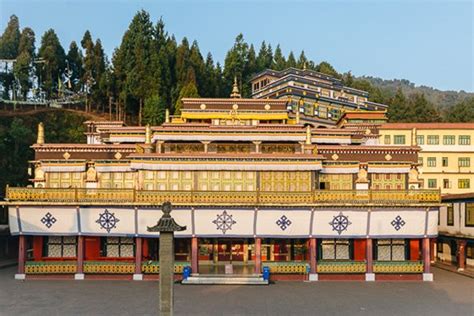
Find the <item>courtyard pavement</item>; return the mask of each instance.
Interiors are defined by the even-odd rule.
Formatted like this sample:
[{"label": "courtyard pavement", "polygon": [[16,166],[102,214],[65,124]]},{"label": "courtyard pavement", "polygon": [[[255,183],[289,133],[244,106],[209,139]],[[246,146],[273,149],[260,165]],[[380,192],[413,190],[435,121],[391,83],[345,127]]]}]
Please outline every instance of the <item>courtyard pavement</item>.
[{"label": "courtyard pavement", "polygon": [[[281,281],[268,286],[175,286],[175,315],[404,315],[431,315],[461,315],[465,316],[474,315],[474,279],[433,267],[436,282],[381,282],[369,283],[357,281],[347,282],[338,281],[334,282],[327,281],[310,283]],[[0,269],[0,315],[157,315],[158,281],[84,281],[62,280],[48,281],[42,280],[18,281],[13,279],[15,267]]]}]

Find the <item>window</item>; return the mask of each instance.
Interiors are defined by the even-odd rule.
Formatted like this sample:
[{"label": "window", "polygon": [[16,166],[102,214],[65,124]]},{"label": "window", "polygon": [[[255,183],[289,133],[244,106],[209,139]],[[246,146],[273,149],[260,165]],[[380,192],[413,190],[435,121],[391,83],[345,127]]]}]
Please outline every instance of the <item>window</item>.
[{"label": "window", "polygon": [[439,143],[439,135],[428,135],[427,138],[427,144],[430,145],[438,145]]},{"label": "window", "polygon": [[399,144],[397,145],[405,144],[405,135],[395,135],[394,138],[394,144]]},{"label": "window", "polygon": [[427,160],[427,166],[430,167],[436,167],[436,157],[428,157]]},{"label": "window", "polygon": [[135,248],[134,239],[129,237],[106,237],[101,239],[101,256],[106,257],[133,257],[135,252]]},{"label": "window", "polygon": [[448,157],[442,157],[442,166],[444,167],[448,167]]},{"label": "window", "polygon": [[470,227],[474,227],[474,202],[470,202],[465,204],[465,226]]},{"label": "window", "polygon": [[459,142],[458,140],[459,145],[470,145],[471,143],[471,137],[468,135],[460,135],[459,138]]},{"label": "window", "polygon": [[449,179],[443,179],[443,188],[445,189],[449,189],[451,187]]},{"label": "window", "polygon": [[455,136],[453,135],[444,135],[443,138],[443,145],[454,145],[455,143]]},{"label": "window", "polygon": [[447,206],[447,225],[449,226],[453,226],[454,224],[454,208],[452,203]]},{"label": "window", "polygon": [[469,245],[466,245],[466,257],[469,259],[474,259],[474,245],[470,244],[467,244]]},{"label": "window", "polygon": [[458,188],[461,189],[469,189],[470,187],[470,179],[459,179],[458,182]]},{"label": "window", "polygon": [[423,157],[418,157],[418,164],[421,166],[423,166]]},{"label": "window", "polygon": [[321,243],[321,247],[322,257],[323,260],[348,260],[351,258],[350,253],[350,244],[349,240],[345,239],[323,239]]},{"label": "window", "polygon": [[428,188],[437,188],[437,180],[435,179],[428,179]]},{"label": "window", "polygon": [[77,238],[74,236],[51,236],[43,238],[44,242],[43,255],[46,257],[76,257]]},{"label": "window", "polygon": [[468,157],[459,157],[458,160],[458,166],[461,167],[470,167],[470,158]]},{"label": "window", "polygon": [[424,145],[424,135],[417,135],[416,137],[417,145]]},{"label": "window", "polygon": [[385,145],[389,145],[391,142],[391,136],[389,135],[385,135],[384,138],[384,143]]},{"label": "window", "polygon": [[405,239],[381,239],[377,241],[376,256],[376,260],[383,261],[401,261],[405,260],[406,256],[405,245]]}]

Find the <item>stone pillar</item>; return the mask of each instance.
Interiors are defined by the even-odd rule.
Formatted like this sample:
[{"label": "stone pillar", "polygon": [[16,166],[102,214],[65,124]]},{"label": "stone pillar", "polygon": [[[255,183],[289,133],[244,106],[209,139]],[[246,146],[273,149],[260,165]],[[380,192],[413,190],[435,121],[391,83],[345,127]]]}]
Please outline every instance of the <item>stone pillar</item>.
[{"label": "stone pillar", "polygon": [[159,292],[160,290],[160,315],[173,315],[173,300],[174,266],[174,240],[172,232],[160,232],[160,247],[159,251],[160,265]]},{"label": "stone pillar", "polygon": [[317,267],[317,242],[316,238],[310,238],[309,243],[310,264],[310,268],[309,281],[316,281],[318,280]]},{"label": "stone pillar", "polygon": [[373,271],[373,239],[367,237],[366,242],[366,273],[365,277],[366,281],[375,281],[375,275]]},{"label": "stone pillar", "polygon": [[15,274],[15,279],[20,280],[24,280],[26,276],[25,273],[26,250],[26,236],[20,234],[19,239],[18,262],[18,272],[19,273]]},{"label": "stone pillar", "polygon": [[198,238],[196,237],[192,237],[191,242],[191,265],[192,273],[199,273],[199,253]]},{"label": "stone pillar", "polygon": [[77,265],[76,274],[74,275],[74,279],[77,280],[83,280],[84,278],[83,266],[84,264],[84,236],[78,236],[77,245]]},{"label": "stone pillar", "polygon": [[458,253],[458,271],[464,271],[465,267],[466,257],[466,247],[467,241],[465,240],[459,240],[457,241]]},{"label": "stone pillar", "polygon": [[430,264],[431,266],[430,257],[430,239],[428,238],[423,238],[422,241],[423,264],[423,281],[433,281],[433,275],[430,271]]},{"label": "stone pillar", "polygon": [[135,240],[136,244],[135,253],[135,272],[133,276],[133,280],[143,280],[142,267],[142,256],[143,250],[142,252],[143,246],[143,241],[141,237],[137,237]]},{"label": "stone pillar", "polygon": [[261,238],[256,237],[255,240],[255,272],[256,274],[260,274],[262,273],[261,268]]}]

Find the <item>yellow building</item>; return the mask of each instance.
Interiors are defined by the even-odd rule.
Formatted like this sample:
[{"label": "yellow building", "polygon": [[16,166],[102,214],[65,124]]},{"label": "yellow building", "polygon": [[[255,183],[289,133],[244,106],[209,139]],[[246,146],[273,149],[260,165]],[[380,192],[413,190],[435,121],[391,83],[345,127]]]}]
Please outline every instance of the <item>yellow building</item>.
[{"label": "yellow building", "polygon": [[437,188],[441,189],[442,194],[446,194],[469,193],[474,191],[474,123],[387,123],[380,126],[379,130],[380,136],[379,141],[381,145],[388,146],[417,145],[421,147],[421,151],[419,154],[419,169],[423,187],[432,189]]}]

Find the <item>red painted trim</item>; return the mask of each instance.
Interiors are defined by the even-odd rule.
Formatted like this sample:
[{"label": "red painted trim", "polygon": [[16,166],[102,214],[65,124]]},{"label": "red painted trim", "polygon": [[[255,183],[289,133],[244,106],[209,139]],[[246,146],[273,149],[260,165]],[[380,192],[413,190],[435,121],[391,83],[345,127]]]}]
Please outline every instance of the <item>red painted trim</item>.
[{"label": "red painted trim", "polygon": [[318,279],[321,281],[365,281],[365,274],[318,274]]},{"label": "red painted trim", "polygon": [[421,281],[422,279],[422,274],[376,274],[375,276],[375,280],[378,281]]},{"label": "red painted trim", "polygon": [[424,269],[424,273],[430,273],[431,262],[430,251],[430,239],[428,238],[423,238],[422,242],[423,250],[423,257]]},{"label": "red painted trim", "polygon": [[410,241],[409,239],[410,253],[410,260],[413,261],[419,261],[420,259],[420,240],[418,239],[411,239]]},{"label": "red painted trim", "polygon": [[306,275],[298,274],[271,274],[270,279],[272,281],[303,281],[307,280],[307,276]]},{"label": "red painted trim", "polygon": [[317,269],[317,242],[316,238],[311,238],[309,241],[309,246],[310,252],[309,250],[310,258],[310,272],[312,273],[316,273]]},{"label": "red painted trim", "polygon": [[362,239],[355,239],[354,242],[354,260],[357,261],[362,261],[366,260],[367,251],[366,246],[367,248],[367,244],[366,240]]},{"label": "red painted trim", "polygon": [[83,272],[84,253],[84,237],[82,236],[78,236],[77,255],[77,270],[76,270],[78,274],[82,274]]},{"label": "red painted trim", "polygon": [[373,273],[373,241],[372,239],[368,239],[364,242],[366,243],[365,247],[366,253],[366,272],[369,273]]}]

